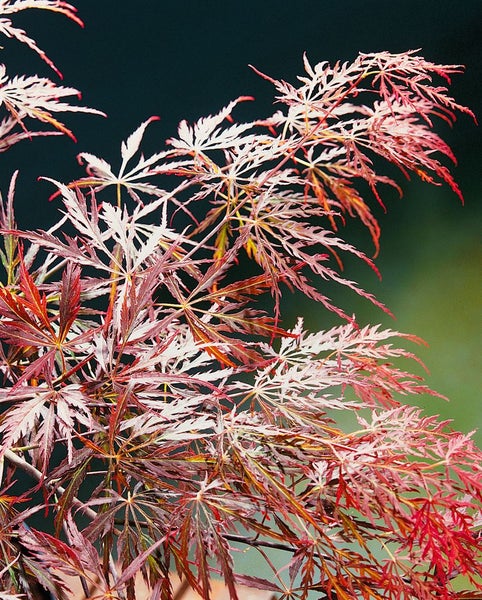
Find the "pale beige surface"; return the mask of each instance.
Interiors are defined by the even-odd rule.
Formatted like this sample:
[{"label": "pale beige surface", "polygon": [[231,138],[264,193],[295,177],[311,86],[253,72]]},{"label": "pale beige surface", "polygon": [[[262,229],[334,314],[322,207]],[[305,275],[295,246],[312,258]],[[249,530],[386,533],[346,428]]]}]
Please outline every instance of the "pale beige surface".
[{"label": "pale beige surface", "polygon": [[[98,589],[92,589],[90,595],[86,596],[83,592],[78,578],[65,577],[64,579],[72,591],[72,597],[68,600],[105,600],[109,599],[116,600],[117,596],[108,596]],[[243,586],[237,586],[239,600],[274,600],[275,598],[272,592],[254,589]],[[177,577],[173,576],[174,600],[203,600],[203,598],[191,589],[187,588],[180,583]],[[222,581],[212,580],[211,600],[231,600],[228,589]],[[150,600],[150,593],[141,577],[138,577],[136,581],[136,591],[138,600]]]}]

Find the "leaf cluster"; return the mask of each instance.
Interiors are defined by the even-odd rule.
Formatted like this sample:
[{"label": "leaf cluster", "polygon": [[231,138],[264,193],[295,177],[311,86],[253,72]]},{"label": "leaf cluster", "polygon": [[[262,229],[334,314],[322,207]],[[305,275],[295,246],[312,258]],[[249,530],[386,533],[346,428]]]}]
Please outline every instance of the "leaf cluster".
[{"label": "leaf cluster", "polygon": [[[378,254],[380,230],[369,201],[380,202],[384,185],[400,191],[398,183],[378,169],[380,160],[432,183],[444,182],[462,196],[443,159],[455,160],[451,150],[432,128],[437,118],[452,122],[457,111],[473,115],[431,80],[460,72],[461,66],[432,64],[414,52],[361,54],[351,63],[309,63],[296,85],[262,76],[275,86],[282,109],[258,121],[237,123],[231,115],[244,96],[193,124],[182,121],[176,134],[156,153],[146,157],[141,150],[143,135],[156,116],[142,123],[121,145],[119,169],[86,151],[77,157],[87,173],[68,184],[52,180],[54,200],[61,204],[59,220],[47,231],[21,231],[14,215],[15,172],[0,210],[4,275],[0,291],[0,425],[2,466],[0,496],[0,598],[34,598],[39,586],[57,597],[71,597],[67,577],[78,576],[86,593],[95,589],[95,598],[136,598],[135,577],[141,572],[154,599],[173,600],[172,570],[208,600],[213,576],[223,577],[234,600],[238,583],[272,591],[278,598],[379,599],[480,598],[480,548],[481,456],[470,437],[403,401],[406,395],[434,394],[405,364],[417,358],[397,344],[417,338],[375,326],[361,327],[322,291],[327,280],[336,282],[384,308],[371,294],[343,276],[343,255],[353,255],[376,270],[373,260],[342,237],[343,222],[355,216],[368,228]],[[0,128],[0,148],[5,149],[27,136],[71,132],[51,115],[58,111],[98,112],[59,101],[77,92],[37,77],[7,77],[3,66],[0,72],[0,107],[8,112]],[[301,317],[293,328],[282,327],[283,297],[293,289],[341,316],[342,324],[327,331],[307,332]],[[72,5],[54,0],[0,1],[0,25],[4,34],[23,42],[52,64],[26,33],[15,28],[6,16],[24,8],[45,8],[79,21]],[[251,548],[273,573],[270,579],[238,572],[235,559],[240,548]],[[45,516],[52,529],[28,526],[37,512]],[[30,119],[49,124],[55,132],[30,131]],[[275,564],[268,550],[277,549],[285,558],[283,570]],[[351,417],[352,427],[340,425]]]}]

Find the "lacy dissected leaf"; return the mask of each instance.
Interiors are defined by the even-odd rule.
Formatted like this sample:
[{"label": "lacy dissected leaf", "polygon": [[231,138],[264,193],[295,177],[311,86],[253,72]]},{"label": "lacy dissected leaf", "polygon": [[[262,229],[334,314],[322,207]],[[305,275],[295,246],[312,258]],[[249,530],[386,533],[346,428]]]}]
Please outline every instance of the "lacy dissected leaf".
[{"label": "lacy dissected leaf", "polygon": [[9,112],[25,129],[24,120],[28,117],[49,124],[55,129],[75,140],[73,133],[61,122],[52,115],[58,112],[80,112],[93,114],[104,115],[101,111],[83,106],[76,106],[60,100],[64,98],[80,95],[77,89],[67,87],[57,86],[48,79],[36,76],[16,76],[11,79],[7,77],[5,65],[0,65],[0,106],[4,105]]},{"label": "lacy dissected leaf", "polygon": [[0,0],[0,33],[10,38],[14,38],[18,41],[25,44],[32,50],[38,54],[60,77],[61,75],[53,62],[48,57],[43,50],[40,49],[35,41],[23,30],[14,26],[11,20],[2,15],[14,14],[27,9],[44,9],[60,13],[67,17],[82,27],[83,23],[77,15],[77,9],[72,5],[61,0]]},{"label": "lacy dissected leaf", "polygon": [[47,468],[50,457],[58,439],[62,439],[62,445],[66,445],[68,454],[71,458],[76,424],[80,424],[89,426],[91,422],[91,414],[84,396],[78,386],[72,384],[66,386],[59,391],[40,386],[23,386],[14,390],[3,390],[0,396],[0,402],[5,405],[11,405],[4,412],[0,428],[2,435],[2,453],[23,439],[28,444],[35,440],[37,459],[44,473]]},{"label": "lacy dissected leaf", "polygon": [[[61,131],[26,131],[15,117],[6,117],[0,124],[0,153],[7,151],[11,147],[18,142],[26,139],[30,140],[34,137],[57,135],[62,135]],[[16,127],[20,131],[13,131]]]},{"label": "lacy dissected leaf", "polygon": [[182,121],[179,126],[178,131],[179,139],[172,138],[168,141],[173,147],[187,150],[195,155],[202,154],[210,150],[226,149],[230,148],[237,147],[253,140],[252,136],[245,137],[240,135],[252,128],[252,123],[236,124],[224,129],[221,125],[225,119],[229,119],[233,109],[239,102],[254,99],[250,97],[241,97],[227,104],[218,114],[199,119],[193,127],[189,126],[186,121]]},{"label": "lacy dissected leaf", "polygon": [[170,197],[166,192],[157,186],[147,181],[150,177],[169,171],[174,167],[174,163],[167,168],[163,167],[163,162],[169,154],[168,152],[160,152],[146,158],[141,154],[137,164],[128,170],[128,165],[138,151],[146,129],[150,123],[156,121],[160,118],[153,116],[138,127],[121,146],[121,154],[122,162],[118,174],[114,174],[112,167],[108,162],[90,153],[83,152],[78,155],[79,164],[85,165],[88,176],[77,180],[71,183],[70,187],[89,187],[99,189],[103,189],[112,185],[116,187],[118,195],[121,187],[126,188],[130,196],[135,200],[141,202],[139,195],[140,192],[153,196]]}]

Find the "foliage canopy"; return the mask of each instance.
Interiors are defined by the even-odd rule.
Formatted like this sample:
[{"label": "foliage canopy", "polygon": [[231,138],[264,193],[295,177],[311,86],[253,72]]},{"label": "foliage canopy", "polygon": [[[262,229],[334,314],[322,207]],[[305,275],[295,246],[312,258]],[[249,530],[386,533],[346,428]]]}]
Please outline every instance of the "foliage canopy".
[{"label": "foliage canopy", "polygon": [[[374,599],[479,598],[481,455],[469,436],[403,402],[403,396],[432,393],[418,376],[403,368],[399,359],[418,360],[396,343],[418,338],[376,326],[361,327],[322,291],[326,280],[345,286],[385,309],[373,296],[342,275],[343,255],[353,255],[377,270],[372,259],[342,237],[344,220],[357,217],[369,229],[377,255],[381,230],[369,204],[382,201],[383,187],[401,187],[378,167],[389,163],[432,184],[447,183],[461,199],[462,195],[443,159],[455,160],[451,150],[433,129],[438,118],[452,123],[457,112],[474,115],[449,96],[445,86],[461,66],[432,64],[414,52],[361,54],[351,63],[312,63],[304,56],[304,73],[294,85],[262,74],[275,88],[280,109],[267,118],[239,123],[232,117],[238,103],[253,100],[244,96],[193,124],[181,122],[177,132],[155,155],[141,153],[142,136],[157,117],[146,120],[122,143],[119,169],[85,151],[77,157],[87,173],[69,184],[51,180],[61,207],[59,221],[46,231],[19,231],[13,209],[16,172],[1,205],[3,283],[0,288],[1,451],[0,526],[0,599],[37,598],[41,587],[57,597],[70,597],[65,575],[80,577],[85,591],[95,585],[95,598],[136,598],[134,578],[141,571],[155,599],[172,600],[172,569],[208,600],[211,576],[223,577],[234,600],[238,583],[269,590],[281,598]],[[102,113],[64,100],[78,93],[39,76],[9,76],[0,64],[0,151],[33,136],[72,134],[56,115],[60,112]],[[301,317],[293,329],[283,328],[283,296],[293,289],[339,315],[343,323],[327,331],[306,332]],[[56,67],[28,34],[14,26],[9,16],[30,7],[56,11],[80,23],[74,7],[58,0],[0,0],[0,31],[30,47],[57,72]],[[273,570],[270,580],[236,571],[234,558],[238,547],[250,546]],[[285,551],[286,569],[278,570],[267,552],[270,547]],[[46,531],[26,525],[36,512],[46,514]],[[343,414],[356,415],[357,427],[342,428]],[[255,265],[247,277],[246,260]],[[27,478],[26,492],[16,491]]]}]

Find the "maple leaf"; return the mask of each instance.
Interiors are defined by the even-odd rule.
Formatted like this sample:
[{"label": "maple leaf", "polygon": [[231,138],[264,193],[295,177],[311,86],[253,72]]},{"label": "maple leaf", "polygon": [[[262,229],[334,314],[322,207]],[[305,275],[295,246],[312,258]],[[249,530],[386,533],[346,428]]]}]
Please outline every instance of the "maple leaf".
[{"label": "maple leaf", "polygon": [[204,155],[207,151],[221,149],[237,148],[241,145],[253,140],[252,136],[245,138],[242,134],[252,128],[252,123],[236,124],[224,129],[220,127],[223,121],[229,118],[234,107],[240,102],[254,99],[250,97],[242,96],[231,102],[218,113],[210,116],[199,119],[193,127],[190,127],[186,121],[181,121],[178,128],[178,132],[179,138],[170,138],[167,142],[175,148],[186,150],[191,153],[196,157]]},{"label": "maple leaf", "polygon": [[[76,13],[77,9],[72,5],[61,0],[1,0],[0,5],[0,15],[12,14],[31,8],[48,10],[60,13],[64,15],[82,27],[83,23]],[[55,65],[48,57],[43,50],[40,49],[35,41],[27,35],[25,31],[14,26],[11,20],[3,16],[0,16],[0,33],[10,38],[14,38],[18,41],[25,44],[36,53],[60,76],[62,75]]]},{"label": "maple leaf", "polygon": [[16,121],[24,127],[23,122],[26,116],[50,124],[57,130],[75,140],[75,136],[69,129],[53,116],[53,113],[62,112],[81,112],[106,116],[101,111],[83,106],[75,106],[59,100],[74,95],[78,96],[79,92],[74,88],[59,86],[52,83],[49,79],[36,76],[16,76],[11,79],[7,77],[5,65],[0,65],[0,106],[4,105]]},{"label": "maple leaf", "polygon": [[4,152],[18,142],[23,140],[41,136],[62,135],[62,132],[58,131],[27,131],[24,129],[10,133],[19,124],[18,119],[11,117],[6,117],[0,124],[0,152]]},{"label": "maple leaf", "polygon": [[45,473],[57,439],[63,439],[67,444],[68,455],[72,457],[73,447],[72,443],[75,436],[74,424],[78,423],[88,426],[91,422],[91,414],[84,397],[79,387],[72,384],[58,390],[41,386],[23,386],[19,389],[13,390],[3,390],[0,396],[0,402],[12,405],[5,412],[0,428],[2,435],[2,454],[21,439],[30,440],[35,436],[38,458],[43,472]]},{"label": "maple leaf", "polygon": [[[169,152],[160,152],[146,158],[141,153],[137,165],[128,169],[128,164],[139,150],[140,145],[146,129],[150,123],[157,121],[160,117],[152,116],[141,124],[121,145],[121,154],[122,162],[118,174],[114,174],[112,166],[104,160],[90,153],[82,152],[77,157],[79,164],[84,165],[89,176],[72,181],[68,187],[77,188],[87,187],[100,190],[114,185],[117,189],[117,204],[120,205],[120,190],[123,186],[135,201],[142,202],[137,192],[141,192],[151,195],[171,198],[173,193],[169,194],[160,188],[145,180],[153,176],[168,172],[180,163],[172,163],[167,167],[163,167],[163,160],[169,156]],[[57,197],[58,192],[50,198]]]}]

